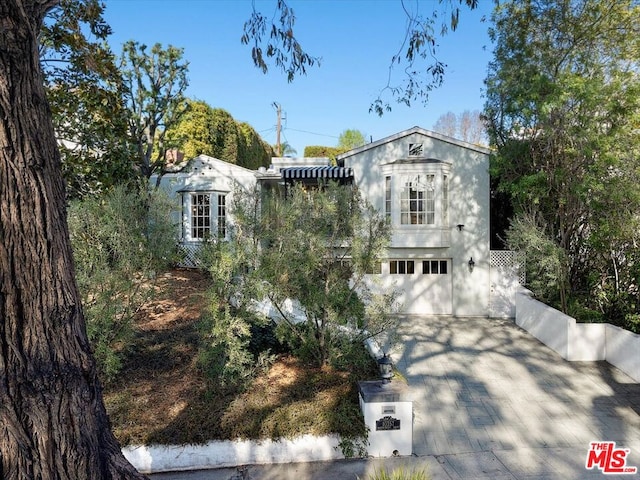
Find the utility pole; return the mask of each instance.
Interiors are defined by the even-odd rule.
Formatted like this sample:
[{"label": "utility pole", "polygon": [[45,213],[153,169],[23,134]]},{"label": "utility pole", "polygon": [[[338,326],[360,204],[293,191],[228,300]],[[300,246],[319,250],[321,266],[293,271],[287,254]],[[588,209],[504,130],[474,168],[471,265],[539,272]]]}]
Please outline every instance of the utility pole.
[{"label": "utility pole", "polygon": [[280,135],[281,133],[281,106],[278,102],[273,102],[273,106],[277,109],[277,114],[276,135],[277,133],[276,142],[276,152],[279,158],[282,156]]}]

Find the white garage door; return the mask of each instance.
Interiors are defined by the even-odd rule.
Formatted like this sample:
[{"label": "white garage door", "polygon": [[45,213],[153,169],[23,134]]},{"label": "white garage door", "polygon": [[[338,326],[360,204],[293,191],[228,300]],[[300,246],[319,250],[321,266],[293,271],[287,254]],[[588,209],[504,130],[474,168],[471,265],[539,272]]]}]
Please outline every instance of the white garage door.
[{"label": "white garage door", "polygon": [[390,260],[389,265],[389,276],[401,293],[399,300],[402,305],[402,312],[413,314],[452,314],[452,290],[451,259],[412,259],[410,260]]}]

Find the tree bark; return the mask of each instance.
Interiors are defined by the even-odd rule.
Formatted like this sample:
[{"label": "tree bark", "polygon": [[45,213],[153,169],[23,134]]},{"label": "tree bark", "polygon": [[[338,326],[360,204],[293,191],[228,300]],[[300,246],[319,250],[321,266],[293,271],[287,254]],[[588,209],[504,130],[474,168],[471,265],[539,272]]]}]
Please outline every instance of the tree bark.
[{"label": "tree bark", "polygon": [[38,55],[38,36],[45,13],[57,0],[0,0],[0,479],[109,479],[144,478],[126,461],[111,431],[86,333],[80,299],[75,281],[72,257],[66,220],[65,195],[58,153],[49,108],[46,101]]}]

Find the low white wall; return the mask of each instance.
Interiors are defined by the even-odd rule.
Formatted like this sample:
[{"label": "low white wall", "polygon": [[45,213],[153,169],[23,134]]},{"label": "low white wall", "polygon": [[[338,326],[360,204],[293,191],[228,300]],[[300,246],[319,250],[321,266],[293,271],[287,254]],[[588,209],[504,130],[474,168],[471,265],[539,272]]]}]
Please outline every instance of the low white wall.
[{"label": "low white wall", "polygon": [[594,361],[605,360],[620,369],[636,381],[640,383],[640,336],[616,326],[607,323],[595,324],[587,324],[577,323],[575,319],[533,298],[529,290],[522,288],[516,293],[516,324],[526,330],[566,359],[572,361]]},{"label": "low white wall", "polygon": [[574,319],[532,298],[530,291],[525,289],[519,289],[516,295],[516,324],[529,332],[564,358],[568,358],[568,343],[569,327],[572,320],[575,323]]},{"label": "low white wall", "polygon": [[606,360],[633,378],[640,383],[640,335],[631,332],[610,324],[606,324]]},{"label": "low white wall", "polygon": [[146,474],[171,471],[232,467],[240,465],[274,463],[323,461],[345,458],[339,446],[340,438],[336,436],[319,437],[306,435],[292,440],[271,441],[267,440],[261,442],[251,441],[212,441],[204,445],[162,446],[130,446],[123,449],[124,456],[139,471]]},{"label": "low white wall", "polygon": [[566,358],[571,361],[593,361],[606,360],[607,356],[605,328],[608,324],[600,323],[594,323],[590,324],[582,323],[578,323],[572,317],[568,329],[568,354]]}]

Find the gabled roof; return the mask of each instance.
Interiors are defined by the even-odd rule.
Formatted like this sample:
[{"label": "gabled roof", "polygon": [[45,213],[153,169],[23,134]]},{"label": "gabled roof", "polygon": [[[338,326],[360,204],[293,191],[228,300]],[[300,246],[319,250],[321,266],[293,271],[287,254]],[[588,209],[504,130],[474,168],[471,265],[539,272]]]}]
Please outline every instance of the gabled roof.
[{"label": "gabled roof", "polygon": [[463,148],[489,155],[492,151],[487,147],[479,146],[435,132],[427,130],[417,126],[386,137],[376,141],[348,151],[337,156],[338,161],[377,147],[386,143],[391,142],[416,133]]},{"label": "gabled roof", "polygon": [[166,172],[170,174],[187,173],[194,173],[198,171],[196,165],[199,161],[203,165],[217,165],[220,167],[224,167],[243,171],[248,174],[254,174],[255,171],[220,159],[203,154],[201,154],[177,165],[177,169]]}]

